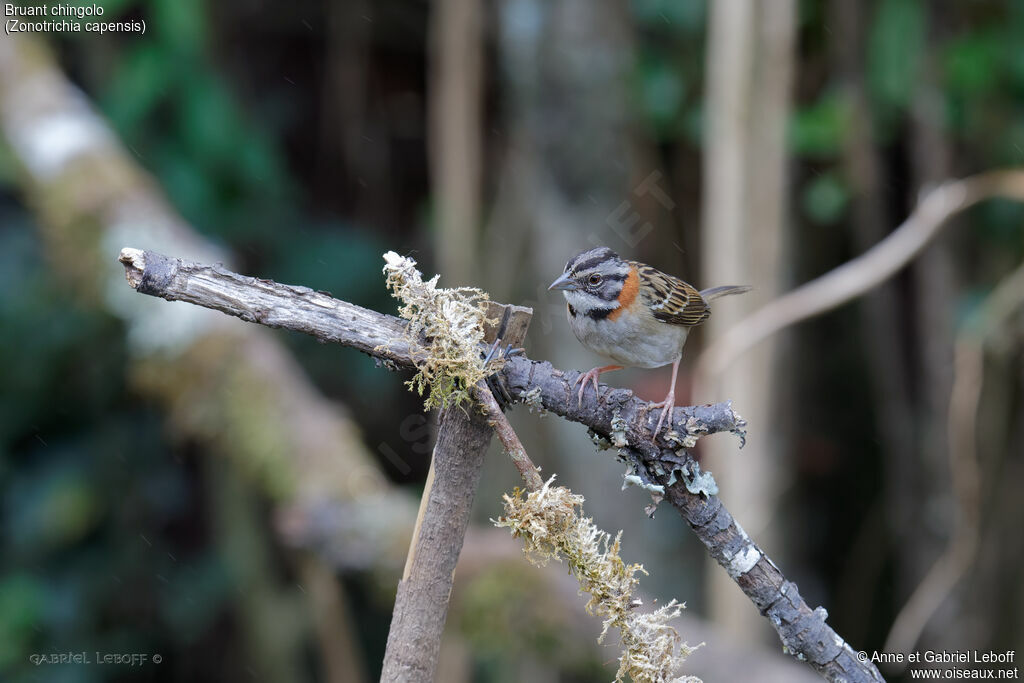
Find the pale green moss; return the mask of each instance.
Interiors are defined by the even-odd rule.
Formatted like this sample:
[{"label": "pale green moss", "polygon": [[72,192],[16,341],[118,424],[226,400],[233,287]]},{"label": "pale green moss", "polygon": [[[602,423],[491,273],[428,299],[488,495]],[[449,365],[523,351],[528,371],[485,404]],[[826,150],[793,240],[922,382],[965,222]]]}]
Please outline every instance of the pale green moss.
[{"label": "pale green moss", "polygon": [[449,289],[437,287],[438,274],[428,281],[423,280],[414,260],[388,251],[384,256],[387,285],[393,296],[403,302],[398,314],[407,320],[406,339],[416,351],[412,359],[418,373],[406,385],[420,394],[428,393],[424,408],[456,406],[469,398],[469,387],[500,369],[504,362],[499,358],[485,363],[479,349],[483,341],[488,295],[477,288],[459,288]]},{"label": "pale green moss", "polygon": [[510,528],[514,536],[524,539],[524,551],[532,563],[543,566],[551,559],[564,560],[584,591],[591,595],[586,607],[588,613],[604,618],[603,629],[598,641],[602,643],[611,626],[619,631],[624,650],[620,658],[616,681],[631,679],[636,682],[699,681],[692,677],[677,677],[675,673],[692,651],[668,622],[679,615],[684,606],[674,600],[649,614],[636,611],[643,603],[632,595],[639,584],[636,573],[646,573],[640,564],[625,564],[619,553],[621,532],[613,539],[582,514],[583,498],[564,487],[552,487],[553,476],[540,490],[525,495],[518,489],[505,498],[505,516],[494,522],[497,526]]}]

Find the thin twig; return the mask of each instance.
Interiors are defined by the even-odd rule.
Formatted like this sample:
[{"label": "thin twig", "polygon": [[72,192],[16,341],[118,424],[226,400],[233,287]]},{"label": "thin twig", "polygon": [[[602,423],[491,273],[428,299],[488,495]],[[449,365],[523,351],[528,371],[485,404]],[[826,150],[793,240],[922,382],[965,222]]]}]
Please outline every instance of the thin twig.
[{"label": "thin twig", "polygon": [[696,370],[701,386],[712,386],[706,382],[717,377],[743,353],[768,337],[792,325],[835,308],[873,288],[897,272],[925,247],[950,217],[982,201],[1001,197],[1024,202],[1024,170],[1005,170],[988,172],[944,183],[925,195],[913,213],[893,232],[867,252],[774,300],[733,326],[700,355]]},{"label": "thin twig", "polygon": [[529,457],[513,428],[504,414],[490,390],[485,384],[479,384],[474,389],[473,395],[483,409],[490,425],[501,442],[505,450],[523,479],[528,490],[533,491],[541,490],[544,483],[537,468]]}]

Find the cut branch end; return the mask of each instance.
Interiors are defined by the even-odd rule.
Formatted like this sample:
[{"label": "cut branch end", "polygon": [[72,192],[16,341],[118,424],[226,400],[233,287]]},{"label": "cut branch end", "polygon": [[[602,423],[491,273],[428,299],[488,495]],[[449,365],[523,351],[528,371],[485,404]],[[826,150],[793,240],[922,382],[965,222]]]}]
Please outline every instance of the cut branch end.
[{"label": "cut branch end", "polygon": [[133,248],[123,248],[120,253],[119,260],[125,267],[125,276],[130,286],[134,289],[138,289],[141,283],[146,264],[145,259],[145,251]]}]

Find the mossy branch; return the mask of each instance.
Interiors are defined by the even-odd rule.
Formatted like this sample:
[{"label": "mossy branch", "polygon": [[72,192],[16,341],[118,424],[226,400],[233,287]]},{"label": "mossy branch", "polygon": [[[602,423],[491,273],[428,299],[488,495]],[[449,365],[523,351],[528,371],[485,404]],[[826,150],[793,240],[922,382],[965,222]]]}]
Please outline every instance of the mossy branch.
[{"label": "mossy branch", "polygon": [[641,564],[625,564],[620,555],[621,530],[613,539],[582,513],[583,496],[572,493],[568,488],[552,486],[553,476],[541,488],[524,494],[518,489],[505,497],[505,515],[494,522],[497,526],[509,528],[515,536],[523,540],[525,553],[532,563],[542,566],[552,559],[565,562],[583,591],[591,595],[586,607],[588,613],[603,618],[603,629],[597,642],[602,642],[612,626],[619,631],[624,649],[615,681],[625,680],[627,675],[636,683],[675,681],[682,683],[700,681],[692,676],[676,677],[676,672],[694,648],[687,645],[669,622],[680,614],[684,606],[674,600],[652,612],[642,613],[637,610],[643,603],[633,595],[639,583],[636,574],[645,572]]},{"label": "mossy branch", "polygon": [[407,321],[402,340],[413,352],[409,355],[418,373],[405,384],[421,396],[426,392],[425,409],[457,406],[470,399],[469,390],[477,383],[500,369],[503,361],[499,358],[486,359],[479,352],[484,339],[484,327],[489,321],[487,316],[489,295],[476,288],[442,288],[437,286],[440,275],[425,281],[411,258],[400,256],[394,252],[384,254],[386,286],[401,303],[399,315]]}]

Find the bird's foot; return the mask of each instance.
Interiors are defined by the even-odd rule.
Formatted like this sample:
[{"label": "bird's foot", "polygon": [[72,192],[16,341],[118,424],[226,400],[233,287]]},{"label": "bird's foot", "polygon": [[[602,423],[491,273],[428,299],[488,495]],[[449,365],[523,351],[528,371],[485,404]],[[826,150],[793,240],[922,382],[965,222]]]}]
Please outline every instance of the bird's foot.
[{"label": "bird's foot", "polygon": [[[665,421],[666,416],[670,416],[672,411],[675,406],[675,402],[674,391],[670,391],[664,401],[652,404],[650,409],[657,408],[662,408],[660,415],[653,433],[653,439],[656,441],[662,426]],[[671,430],[672,422],[670,417],[667,427]]]},{"label": "bird's foot", "polygon": [[598,377],[604,372],[622,369],[622,366],[614,365],[596,367],[586,372],[577,377],[573,386],[579,384],[580,386],[577,396],[578,400],[578,407],[582,406],[582,399],[588,382],[592,382],[594,389],[595,395],[600,401],[600,396],[598,386]]}]

